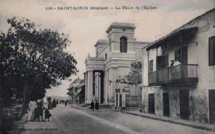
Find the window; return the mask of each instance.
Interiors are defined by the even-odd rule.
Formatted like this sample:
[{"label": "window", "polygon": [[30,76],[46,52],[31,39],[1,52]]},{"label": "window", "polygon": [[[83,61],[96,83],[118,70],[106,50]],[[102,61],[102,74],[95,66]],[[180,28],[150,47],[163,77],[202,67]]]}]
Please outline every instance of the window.
[{"label": "window", "polygon": [[151,60],[150,59],[149,64],[148,70],[149,68],[148,72],[150,73],[153,72],[153,60]]},{"label": "window", "polygon": [[182,64],[187,64],[188,60],[188,48],[189,47],[185,46],[181,48],[179,48],[179,49],[175,51],[175,61],[178,61]]},{"label": "window", "polygon": [[209,66],[215,65],[215,36],[211,37],[209,39]]},{"label": "window", "polygon": [[105,55],[105,61],[107,58],[107,52]]},{"label": "window", "polygon": [[168,55],[164,55],[166,56],[157,56],[157,70],[161,69],[169,67],[168,66]]},{"label": "window", "polygon": [[113,51],[112,50],[111,43],[111,39],[109,37],[109,52]]},{"label": "window", "polygon": [[175,51],[175,61],[177,61],[181,62],[181,55],[182,57],[181,53],[181,49],[179,49]]},{"label": "window", "polygon": [[120,37],[120,52],[125,53],[127,52],[127,38],[126,37],[122,37],[121,39]]}]

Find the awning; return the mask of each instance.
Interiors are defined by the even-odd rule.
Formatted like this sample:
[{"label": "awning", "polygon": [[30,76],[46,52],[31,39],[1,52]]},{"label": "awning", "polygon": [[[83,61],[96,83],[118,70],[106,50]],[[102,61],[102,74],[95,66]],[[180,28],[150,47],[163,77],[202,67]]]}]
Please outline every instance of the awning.
[{"label": "awning", "polygon": [[76,91],[74,95],[76,95],[80,94],[80,93],[82,90],[82,88],[81,88],[77,90],[77,93]]},{"label": "awning", "polygon": [[161,46],[162,44],[163,43],[177,36],[181,35],[185,36],[187,35],[194,34],[198,29],[198,27],[193,27],[189,28],[176,30],[159,39],[154,42],[146,48],[147,51],[154,48]]},{"label": "awning", "polygon": [[78,89],[76,93],[78,94],[82,91],[82,87],[81,89]]}]

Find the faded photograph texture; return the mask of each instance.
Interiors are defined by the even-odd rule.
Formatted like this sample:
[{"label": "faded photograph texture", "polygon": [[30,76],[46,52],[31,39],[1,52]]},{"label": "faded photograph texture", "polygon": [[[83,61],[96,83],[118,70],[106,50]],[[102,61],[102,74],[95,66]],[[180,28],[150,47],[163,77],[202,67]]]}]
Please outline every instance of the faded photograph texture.
[{"label": "faded photograph texture", "polygon": [[215,134],[215,0],[116,0],[20,0],[0,0],[0,134]]}]

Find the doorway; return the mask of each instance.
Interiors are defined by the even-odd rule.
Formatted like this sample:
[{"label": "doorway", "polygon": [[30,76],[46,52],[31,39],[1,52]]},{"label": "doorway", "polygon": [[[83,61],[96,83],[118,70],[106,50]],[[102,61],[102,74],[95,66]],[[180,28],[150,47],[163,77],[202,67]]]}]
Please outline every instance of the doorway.
[{"label": "doorway", "polygon": [[209,113],[210,123],[213,123],[214,125],[215,121],[215,102],[214,104],[215,100],[215,90],[209,90]]},{"label": "doorway", "polygon": [[183,119],[187,119],[188,121],[189,117],[189,90],[181,90],[179,91],[180,101],[180,118]]},{"label": "doorway", "polygon": [[116,107],[118,107],[118,94],[116,94],[116,101],[115,99],[116,103]]},{"label": "doorway", "polygon": [[163,115],[165,116],[169,116],[170,115],[169,104],[169,93],[163,93]]},{"label": "doorway", "polygon": [[122,107],[122,94],[120,94],[119,99],[119,107]]},{"label": "doorway", "polygon": [[148,113],[155,113],[155,106],[154,93],[150,93],[149,95],[148,93]]}]

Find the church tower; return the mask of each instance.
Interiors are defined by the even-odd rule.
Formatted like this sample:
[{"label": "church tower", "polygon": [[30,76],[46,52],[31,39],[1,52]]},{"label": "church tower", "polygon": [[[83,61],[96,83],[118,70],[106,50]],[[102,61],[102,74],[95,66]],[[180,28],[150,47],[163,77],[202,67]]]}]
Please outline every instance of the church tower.
[{"label": "church tower", "polygon": [[135,57],[134,53],[135,53],[134,49],[135,41],[134,34],[136,26],[132,23],[123,23],[113,22],[109,27],[106,32],[108,35],[109,54],[110,59],[111,58],[115,57],[121,58],[119,57],[123,58],[127,57],[127,56],[131,58]]}]

